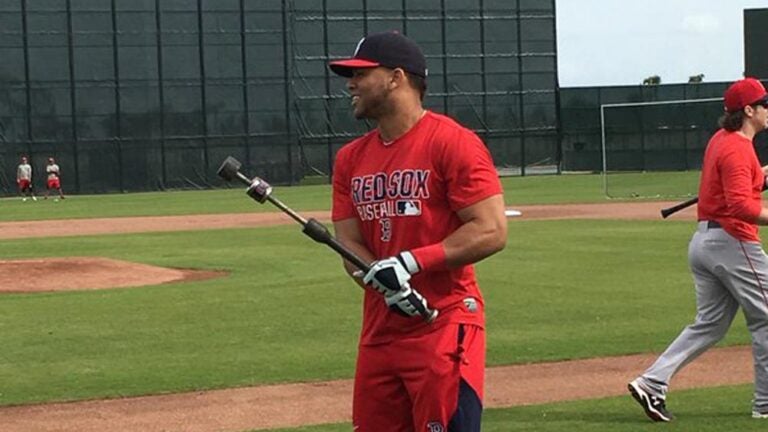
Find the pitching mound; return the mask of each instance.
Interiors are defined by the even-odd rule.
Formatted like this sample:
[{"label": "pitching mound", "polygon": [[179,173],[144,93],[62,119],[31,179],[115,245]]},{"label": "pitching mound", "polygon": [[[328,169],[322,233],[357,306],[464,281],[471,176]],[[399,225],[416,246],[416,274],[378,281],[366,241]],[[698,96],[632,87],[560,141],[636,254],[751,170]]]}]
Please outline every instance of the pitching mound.
[{"label": "pitching mound", "polygon": [[227,275],[222,271],[204,271],[168,268],[97,257],[68,257],[66,258],[53,258],[18,260],[0,260],[0,293],[14,293],[118,288],[210,279]]}]

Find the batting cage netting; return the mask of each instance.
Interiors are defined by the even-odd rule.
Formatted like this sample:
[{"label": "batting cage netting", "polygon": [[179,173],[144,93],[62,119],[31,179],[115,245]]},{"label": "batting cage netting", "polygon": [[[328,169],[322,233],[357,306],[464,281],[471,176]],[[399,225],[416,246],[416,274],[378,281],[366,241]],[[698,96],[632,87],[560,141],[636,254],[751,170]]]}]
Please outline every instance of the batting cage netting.
[{"label": "batting cage netting", "polygon": [[[673,197],[696,194],[698,185],[698,173],[707,141],[717,128],[717,119],[723,112],[722,97],[701,99],[635,103],[601,104],[601,146],[603,166],[604,191],[606,196],[614,198],[637,197]],[[653,171],[653,176],[641,174]],[[702,125],[703,118],[710,120]],[[658,175],[664,171],[667,175]]]},{"label": "batting cage netting", "polygon": [[[679,84],[565,88],[560,89],[560,122],[563,154],[562,163],[563,171],[601,173],[605,195],[610,198],[669,198],[696,195],[703,151],[710,137],[718,129],[718,121],[723,113],[722,93],[730,83],[724,82]],[[763,164],[768,163],[768,133],[762,132],[755,139],[756,152]]]},{"label": "batting cage netting", "polygon": [[223,185],[214,172],[228,154],[244,162],[244,169],[277,183],[327,182],[336,150],[345,142],[372,126],[352,119],[343,79],[329,74],[327,61],[351,55],[360,37],[374,31],[399,30],[417,41],[425,51],[429,68],[427,108],[453,116],[484,138],[502,174],[520,175],[560,171],[554,0],[397,0],[393,1],[341,0],[0,0],[0,191],[8,195],[14,191],[15,168],[21,155],[28,155],[36,172],[35,183],[42,188],[44,161],[53,155],[61,167],[65,190],[77,193],[152,190],[171,188],[204,188]]}]

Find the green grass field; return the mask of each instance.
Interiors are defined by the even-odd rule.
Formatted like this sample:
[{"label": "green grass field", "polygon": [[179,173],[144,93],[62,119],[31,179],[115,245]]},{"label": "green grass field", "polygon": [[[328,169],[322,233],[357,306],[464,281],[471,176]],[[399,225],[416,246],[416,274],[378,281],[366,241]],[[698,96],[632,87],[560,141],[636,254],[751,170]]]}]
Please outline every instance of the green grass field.
[{"label": "green grass field", "polygon": [[[283,382],[315,381],[352,377],[360,316],[361,291],[343,275],[337,255],[303,236],[297,224],[278,227],[142,234],[2,240],[0,259],[64,256],[100,256],[163,266],[229,270],[227,278],[189,283],[112,290],[0,295],[0,406],[200,390]],[[531,221],[511,219],[507,249],[478,265],[480,282],[487,300],[489,366],[659,351],[693,318],[694,302],[685,256],[692,223],[677,221],[603,221],[585,220]],[[239,190],[73,197],[60,203],[1,200],[0,219],[8,221],[55,218],[272,211],[272,206],[254,204]],[[627,397],[488,411],[483,431],[533,430],[538,431],[645,431],[653,427]],[[748,386],[674,393],[674,411],[681,421],[665,427],[671,430],[755,430],[757,422],[748,418],[750,391]],[[599,175],[504,179],[507,204],[570,202],[604,202]],[[301,210],[327,209],[330,195],[327,185],[276,189],[276,194],[289,205]],[[747,344],[750,337],[739,319],[723,344]],[[349,425],[333,425],[293,430],[316,431],[349,430]]]},{"label": "green grass field", "polygon": [[606,196],[613,198],[667,198],[671,199],[694,196],[698,193],[699,171],[677,171],[675,172],[617,172],[609,173],[605,178]]},{"label": "green grass field", "polygon": [[[19,221],[82,218],[237,213],[278,211],[270,204],[261,205],[249,199],[245,194],[245,188],[238,187],[229,189],[194,191],[133,193],[108,195],[93,195],[71,196],[63,201],[44,200],[23,202],[17,197],[0,199],[0,221]],[[506,202],[510,205],[602,202],[609,200],[603,192],[603,177],[599,175],[579,175],[511,177],[502,178]],[[296,187],[274,187],[274,195],[296,211],[330,210],[331,190],[329,185],[312,185]],[[689,181],[696,173],[672,173],[652,174],[634,173],[621,175],[622,181],[632,183],[642,198],[658,198],[656,191],[663,187],[670,188],[679,183]],[[624,199],[635,199],[629,194]]]}]

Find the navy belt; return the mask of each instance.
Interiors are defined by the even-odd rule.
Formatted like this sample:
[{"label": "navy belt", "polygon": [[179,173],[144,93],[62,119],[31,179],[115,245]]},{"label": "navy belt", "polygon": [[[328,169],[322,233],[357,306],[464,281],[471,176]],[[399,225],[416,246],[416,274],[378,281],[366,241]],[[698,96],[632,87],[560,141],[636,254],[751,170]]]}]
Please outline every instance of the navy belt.
[{"label": "navy belt", "polygon": [[722,226],[716,221],[715,221],[709,220],[711,221],[707,221],[707,228],[709,229],[722,228]]}]

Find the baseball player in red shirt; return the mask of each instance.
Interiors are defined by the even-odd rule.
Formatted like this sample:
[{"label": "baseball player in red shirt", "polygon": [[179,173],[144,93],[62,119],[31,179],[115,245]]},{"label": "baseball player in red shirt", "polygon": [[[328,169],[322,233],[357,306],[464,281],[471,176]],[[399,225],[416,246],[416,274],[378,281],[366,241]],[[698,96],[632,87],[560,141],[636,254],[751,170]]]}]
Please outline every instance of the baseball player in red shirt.
[{"label": "baseball player in red shirt", "polygon": [[61,199],[64,199],[65,197],[62,190],[60,180],[60,168],[53,157],[49,157],[46,168],[47,178],[45,199],[48,199],[49,194],[52,189],[57,191]]},{"label": "baseball player in red shirt", "polygon": [[[447,117],[423,109],[422,101],[426,88],[427,67],[425,58],[415,42],[396,32],[370,34],[359,42],[352,58],[329,63],[332,71],[346,78],[355,118],[374,120],[378,127],[341,148],[336,156],[333,175],[333,221],[337,239],[365,259],[376,260],[366,275],[357,274],[352,263],[344,262],[347,272],[365,287],[363,318],[354,385],[353,422],[356,432],[480,432],[485,360],[484,307],[472,264],[503,249],[507,235],[502,189],[491,156],[478,136]],[[427,323],[419,315],[413,300],[440,311],[434,322]]]},{"label": "baseball player in red shirt", "polygon": [[758,225],[768,225],[768,209],[761,202],[761,192],[764,188],[768,166],[761,167],[753,147],[753,136],[768,127],[768,94],[758,79],[746,78],[733,83],[724,94],[725,114],[720,120],[720,128],[710,140],[705,151],[699,188],[698,227],[689,244],[689,263],[695,282],[697,313],[694,323],[685,328],[653,365],[639,377],[628,384],[629,391],[651,420],[667,422],[674,418],[666,409],[666,396],[671,378],[682,368],[724,337],[739,308],[743,310],[752,339],[755,385],[752,413],[754,418],[768,418],[768,261],[758,235]]},{"label": "baseball player in red shirt", "polygon": [[16,178],[18,189],[23,201],[27,201],[28,196],[37,202],[37,198],[34,193],[32,182],[32,168],[26,156],[22,156],[19,164],[17,167],[17,174]]}]

